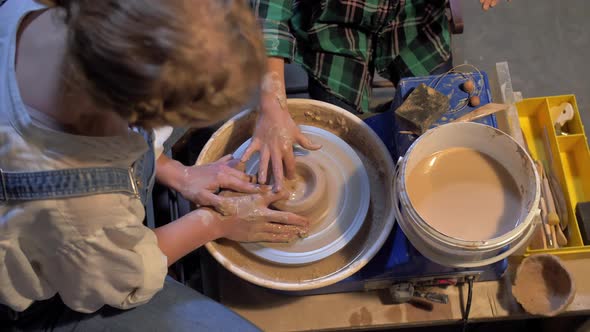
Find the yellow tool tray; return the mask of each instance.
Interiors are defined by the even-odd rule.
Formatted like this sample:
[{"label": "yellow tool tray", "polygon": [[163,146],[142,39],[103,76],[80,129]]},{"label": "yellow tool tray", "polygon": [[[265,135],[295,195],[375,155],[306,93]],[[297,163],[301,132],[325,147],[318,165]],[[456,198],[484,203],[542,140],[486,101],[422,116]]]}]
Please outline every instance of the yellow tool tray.
[{"label": "yellow tool tray", "polygon": [[[525,255],[541,253],[549,253],[557,255],[563,258],[573,258],[583,256],[590,257],[590,245],[584,246],[575,213],[575,209],[578,202],[590,201],[590,154],[587,141],[574,94],[557,96],[524,99],[516,104],[518,112],[520,125],[533,158],[549,164],[550,156],[546,150],[544,127],[547,131],[547,136],[553,156],[553,171],[561,185],[567,204],[569,219],[569,223],[565,233],[568,239],[567,246],[559,248],[537,249],[533,250],[527,249]],[[553,125],[557,116],[550,109],[567,101],[573,106],[575,114],[573,120],[568,121],[562,129],[569,135],[558,135]]]}]

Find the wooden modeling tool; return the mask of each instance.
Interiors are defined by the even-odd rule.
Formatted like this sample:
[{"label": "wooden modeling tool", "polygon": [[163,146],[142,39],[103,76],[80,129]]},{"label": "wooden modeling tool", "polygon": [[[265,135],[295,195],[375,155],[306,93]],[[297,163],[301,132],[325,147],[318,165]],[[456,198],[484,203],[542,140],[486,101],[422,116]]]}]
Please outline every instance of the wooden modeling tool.
[{"label": "wooden modeling tool", "polygon": [[529,244],[529,247],[534,250],[539,249],[547,249],[546,238],[545,240],[543,225],[539,225],[539,226],[533,235]]},{"label": "wooden modeling tool", "polygon": [[[543,228],[546,238],[546,242],[549,247],[560,246],[566,246],[568,242],[567,238],[563,232],[563,221],[556,212],[556,202],[550,186],[546,170],[543,165],[539,160],[535,160],[535,164],[541,180],[541,194],[542,198],[540,206],[542,211],[542,218]],[[531,154],[526,138],[523,132],[525,147],[530,156]],[[553,226],[559,226],[557,227],[551,227]]]},{"label": "wooden modeling tool", "polygon": [[506,104],[493,103],[489,103],[485,105],[474,110],[463,116],[452,121],[453,123],[462,122],[466,122],[473,121],[498,112],[507,110],[510,106]]},{"label": "wooden modeling tool", "polygon": [[[558,245],[562,247],[567,245],[568,241],[560,226],[560,220],[556,211],[555,203],[552,194],[551,190],[545,190],[547,197],[546,195],[547,213],[548,211],[547,217],[548,223],[551,227],[554,235]],[[544,177],[544,186],[548,186],[548,182],[546,177]]]},{"label": "wooden modeling tool", "polygon": [[551,240],[548,244],[550,248],[558,248],[557,238],[556,238],[554,228],[549,224],[548,219],[548,210],[546,201],[543,197],[540,201],[541,211],[541,215],[543,223],[543,226],[546,230],[546,234],[549,234],[549,236]]},{"label": "wooden modeling tool", "polygon": [[544,173],[542,164],[538,161],[535,161],[536,166],[538,172],[541,179],[541,194],[542,198],[540,202],[541,213],[542,221],[542,225],[546,241],[548,247],[554,247],[553,238],[551,234],[551,228],[548,222],[547,216],[548,212],[547,207],[545,200],[546,196],[546,190],[542,180],[544,177],[543,175]]},{"label": "wooden modeling tool", "polygon": [[[533,237],[529,245],[532,249],[547,249],[548,247],[546,233],[547,235],[547,229],[545,229],[545,224],[543,221],[545,217],[545,212],[543,209],[542,205],[542,201],[541,201],[539,205],[541,209],[541,219],[542,223],[539,226],[535,232]],[[544,199],[541,196],[541,200]]]},{"label": "wooden modeling tool", "polygon": [[[551,235],[551,228],[547,220],[547,204],[545,201],[546,196],[545,189],[543,185],[543,180],[541,182],[541,200],[540,204],[541,210],[541,220],[543,224],[543,231],[545,235],[545,239],[548,247],[553,247],[554,243],[553,242],[553,238]],[[534,161],[537,166],[537,171],[542,179],[543,179],[543,165],[538,161]]]},{"label": "wooden modeling tool", "polygon": [[560,221],[559,217],[556,212],[554,198],[552,194],[546,174],[546,173],[541,164],[537,162],[537,165],[542,181],[541,187],[543,199],[544,208],[546,212],[546,220],[547,224],[551,227],[550,229],[553,240],[560,246],[567,246],[568,241],[560,226]]},{"label": "wooden modeling tool", "polygon": [[562,188],[557,179],[553,170],[554,161],[554,157],[549,142],[547,128],[543,128],[543,137],[545,149],[548,156],[549,160],[546,161],[545,173],[549,182],[549,183],[555,204],[556,212],[558,214],[560,222],[560,226],[562,230],[566,229],[569,223],[568,211],[567,210],[567,205]]},{"label": "wooden modeling tool", "polygon": [[[552,206],[552,199],[550,196],[550,189],[549,184],[547,179],[544,175],[543,177],[544,197],[544,201],[546,213],[546,223],[549,227],[549,232],[551,235],[553,242],[553,247],[557,247],[555,232],[554,228],[550,222],[549,220],[549,216],[551,212],[550,206]],[[553,217],[557,217],[556,213]],[[557,221],[557,224],[559,224],[559,221]]]}]

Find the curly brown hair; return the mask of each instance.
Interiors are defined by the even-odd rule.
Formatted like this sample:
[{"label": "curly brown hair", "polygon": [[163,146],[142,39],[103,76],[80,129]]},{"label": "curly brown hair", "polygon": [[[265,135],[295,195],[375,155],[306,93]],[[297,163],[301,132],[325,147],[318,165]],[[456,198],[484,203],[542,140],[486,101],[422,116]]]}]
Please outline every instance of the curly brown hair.
[{"label": "curly brown hair", "polygon": [[183,126],[201,126],[219,121],[229,116],[253,96],[263,74],[265,57],[260,31],[248,5],[241,0],[57,0],[51,2],[65,10],[65,18],[68,28],[68,55],[71,67],[66,73],[68,86],[83,87],[99,104],[114,110],[130,123],[145,127],[156,127],[164,125]]}]

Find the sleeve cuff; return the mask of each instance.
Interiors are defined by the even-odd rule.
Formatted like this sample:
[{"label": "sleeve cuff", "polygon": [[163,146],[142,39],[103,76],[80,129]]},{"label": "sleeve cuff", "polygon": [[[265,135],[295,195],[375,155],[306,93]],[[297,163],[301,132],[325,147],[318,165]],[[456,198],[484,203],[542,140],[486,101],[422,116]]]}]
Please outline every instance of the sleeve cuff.
[{"label": "sleeve cuff", "polygon": [[288,24],[284,22],[268,20],[261,21],[264,37],[264,43],[266,50],[267,56],[280,57],[287,59],[290,63],[294,58],[295,54],[295,38],[291,33]]},{"label": "sleeve cuff", "polygon": [[[158,247],[148,243],[143,243],[136,246],[135,251],[141,256],[143,265],[143,282],[141,286],[137,288],[131,293],[127,297],[118,308],[127,309],[146,303],[158,292],[163,288],[164,281],[168,271],[167,266],[167,258]],[[157,242],[154,232],[149,232],[147,237],[152,237]]]}]

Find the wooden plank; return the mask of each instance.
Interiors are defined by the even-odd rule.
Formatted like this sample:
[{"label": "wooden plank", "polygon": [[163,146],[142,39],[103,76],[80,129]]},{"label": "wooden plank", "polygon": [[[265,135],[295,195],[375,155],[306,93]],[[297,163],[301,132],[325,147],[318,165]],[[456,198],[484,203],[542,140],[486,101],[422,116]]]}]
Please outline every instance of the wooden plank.
[{"label": "wooden plank", "polygon": [[[459,322],[462,318],[462,298],[467,298],[467,286],[450,287],[445,290],[435,289],[449,295],[449,304],[433,304],[430,310],[410,304],[395,305],[389,304],[386,291],[376,291],[304,296],[293,296],[255,286],[242,280],[220,267],[220,302],[266,331],[290,331],[351,330],[363,328],[417,326],[444,324]],[[511,287],[515,262],[511,262],[511,266],[501,281],[475,283],[470,319],[477,320],[518,319],[531,317],[523,311],[511,295]],[[586,277],[590,272],[590,260],[570,260],[563,262],[571,272],[576,282],[577,294],[567,313],[573,314],[590,312],[590,282]]]}]

